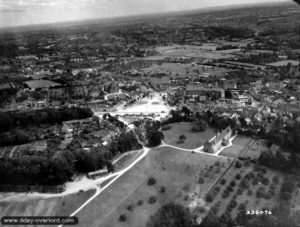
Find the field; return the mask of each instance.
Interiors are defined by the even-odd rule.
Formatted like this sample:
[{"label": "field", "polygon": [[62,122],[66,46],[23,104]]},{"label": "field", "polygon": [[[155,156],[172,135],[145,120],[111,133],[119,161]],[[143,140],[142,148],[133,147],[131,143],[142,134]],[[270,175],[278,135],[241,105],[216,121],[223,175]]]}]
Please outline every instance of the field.
[{"label": "field", "polygon": [[245,159],[257,160],[260,156],[262,152],[267,151],[270,149],[267,145],[267,141],[262,140],[258,140],[253,143],[252,144],[249,148],[250,149],[246,149],[246,151],[240,156]]},{"label": "field", "polygon": [[[171,124],[171,129],[169,130],[163,131],[165,137],[164,140],[165,143],[171,145],[187,149],[195,149],[201,146],[208,140],[209,140],[216,135],[213,129],[207,129],[206,131],[202,132],[195,132],[191,131],[191,130],[193,126],[191,122],[181,122],[183,123],[175,124]],[[185,143],[178,143],[179,137],[180,135],[184,135],[188,138],[183,142]]]},{"label": "field", "polygon": [[[145,68],[141,70],[147,73],[152,72],[161,73],[165,73],[171,76],[171,77],[184,76],[193,76],[198,77],[199,74],[204,73],[208,73],[219,76],[223,76],[225,72],[229,71],[223,68],[214,67],[210,67],[202,65],[194,64],[168,63],[164,63],[162,64],[155,64],[149,67]],[[164,82],[168,82],[166,78]]]},{"label": "field", "polygon": [[219,155],[228,157],[235,158],[240,155],[240,154],[243,149],[243,147],[240,147],[238,146],[233,145],[229,147],[224,149]]},{"label": "field", "polygon": [[241,155],[241,153],[248,144],[252,141],[250,137],[242,136],[237,136],[232,142],[232,146],[229,147],[224,149],[220,154],[221,156],[225,156],[229,157],[236,158]]},{"label": "field", "polygon": [[52,81],[46,80],[33,80],[29,81],[26,81],[25,83],[29,88],[34,89],[43,88],[47,88],[55,86],[60,86],[60,84]]},{"label": "field", "polygon": [[280,61],[267,64],[267,65],[277,67],[287,66],[289,63],[293,66],[295,66],[299,65],[299,61],[295,60],[282,60],[284,61]]},{"label": "field", "polygon": [[13,200],[3,200],[4,196],[1,193],[0,206],[0,212],[1,216],[68,216],[73,212],[89,198],[95,193],[95,190],[90,190],[85,192],[79,192],[79,193],[61,197],[45,198],[30,198],[25,193],[23,196],[19,196]]},{"label": "field", "polygon": [[167,46],[159,47],[156,49],[161,55],[166,56],[177,56],[196,57],[208,59],[224,59],[233,58],[234,56],[235,55],[224,53],[219,53],[215,51],[212,50],[216,48],[215,47],[207,48],[207,46],[203,46],[181,45],[176,45],[174,46]]},{"label": "field", "polygon": [[[147,156],[112,184],[108,189],[104,191],[87,206],[76,215],[81,220],[78,226],[95,226],[108,227],[117,226],[140,227],[145,226],[150,216],[154,214],[162,205],[172,201],[186,205],[190,204],[192,195],[196,195],[201,198],[211,185],[215,181],[227,164],[227,158],[219,157],[203,154],[195,154],[166,147],[151,150]],[[148,181],[151,176],[157,181],[152,185],[148,185]],[[200,173],[206,181],[201,184],[198,183]],[[126,221],[120,222],[119,219],[120,215],[126,215]],[[152,201],[148,202],[151,196],[153,196]],[[218,167],[216,167],[216,161],[218,161]]]}]

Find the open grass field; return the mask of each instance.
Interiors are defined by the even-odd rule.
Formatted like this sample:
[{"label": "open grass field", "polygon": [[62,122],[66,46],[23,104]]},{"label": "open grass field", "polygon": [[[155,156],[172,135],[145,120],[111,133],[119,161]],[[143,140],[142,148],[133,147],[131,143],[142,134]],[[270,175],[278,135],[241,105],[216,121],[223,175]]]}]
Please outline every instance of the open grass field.
[{"label": "open grass field", "polygon": [[25,83],[28,87],[32,89],[43,88],[47,88],[53,86],[51,87],[56,86],[60,86],[60,84],[52,81],[46,80],[32,80],[30,81],[26,81]]},{"label": "open grass field", "polygon": [[[214,130],[210,128],[203,132],[195,132],[191,131],[191,130],[193,126],[191,122],[182,122],[178,124],[171,124],[171,129],[169,130],[163,131],[165,137],[164,138],[164,142],[167,144],[187,149],[195,149],[201,146],[208,140],[209,140],[216,135],[215,134]],[[178,143],[180,134],[181,135],[184,135],[188,138],[183,142],[185,143]]]},{"label": "open grass field", "polygon": [[177,56],[196,57],[208,59],[225,59],[232,58],[235,56],[234,55],[222,53],[218,53],[217,51],[208,50],[212,48],[208,48],[205,46],[201,47],[203,46],[182,45],[173,45],[175,46],[170,46],[158,47],[156,50],[161,54],[164,56]]},{"label": "open grass field", "polygon": [[68,216],[73,212],[80,206],[95,193],[95,190],[90,190],[85,192],[79,192],[79,193],[61,197],[45,198],[46,199],[36,198],[30,198],[26,195],[21,196],[14,200],[4,200],[0,201],[0,213],[1,217],[6,216]]},{"label": "open grass field", "polygon": [[247,145],[251,139],[250,137],[244,136],[238,135],[240,136],[238,136],[232,141],[233,145],[243,147]]},{"label": "open grass field", "polygon": [[224,149],[219,155],[229,157],[234,158],[238,157],[243,149],[243,147],[233,145],[229,147]]},{"label": "open grass field", "polygon": [[[204,66],[204,65],[193,64],[187,63],[189,64],[173,63],[165,63],[161,64],[155,64],[149,67],[145,68],[141,70],[147,73],[152,72],[161,73],[165,73],[169,75],[174,78],[178,76],[182,77],[183,76],[191,76],[198,77],[199,74],[204,73],[208,73],[219,76],[223,76],[228,70],[223,68],[213,67]],[[168,80],[166,79],[165,83]]]},{"label": "open grass field", "polygon": [[229,147],[224,149],[220,154],[222,156],[230,157],[232,158],[236,158],[241,155],[241,153],[246,146],[252,141],[250,137],[242,136],[237,136],[232,142],[233,145]]},{"label": "open grass field", "polygon": [[291,66],[295,66],[299,65],[299,61],[295,60],[282,60],[284,61],[280,61],[267,64],[267,65],[272,66],[278,67],[287,66],[289,64],[293,65]]},{"label": "open grass field", "polygon": [[[189,198],[191,194],[196,194],[202,196],[219,175],[214,169],[218,167],[209,167],[215,165],[215,161],[219,161],[219,170],[226,168],[227,158],[219,157],[203,154],[187,152],[167,147],[163,147],[150,150],[148,155],[131,169],[123,175],[97,197],[88,205],[76,215],[80,221],[78,226],[109,227],[123,226],[132,227],[141,227],[145,226],[150,216],[154,214],[162,205],[172,201],[187,205],[190,203]],[[205,175],[205,182],[200,185],[198,181],[200,173]],[[152,185],[148,185],[148,181],[151,176],[157,181]],[[120,222],[119,218],[121,214],[126,215],[126,221]],[[149,203],[149,198],[154,195],[154,201]],[[160,191],[163,186],[166,191]]]}]

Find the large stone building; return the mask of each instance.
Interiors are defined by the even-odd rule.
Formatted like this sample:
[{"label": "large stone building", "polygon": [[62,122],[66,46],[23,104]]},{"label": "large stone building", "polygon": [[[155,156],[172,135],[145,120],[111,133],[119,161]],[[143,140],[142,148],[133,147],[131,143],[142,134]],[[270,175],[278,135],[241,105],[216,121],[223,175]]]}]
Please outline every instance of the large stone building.
[{"label": "large stone building", "polygon": [[220,98],[225,98],[225,94],[224,89],[223,89],[219,87],[207,87],[200,85],[188,85],[188,86],[184,88],[180,88],[179,91],[182,95],[189,96],[208,96],[213,93],[217,93]]}]

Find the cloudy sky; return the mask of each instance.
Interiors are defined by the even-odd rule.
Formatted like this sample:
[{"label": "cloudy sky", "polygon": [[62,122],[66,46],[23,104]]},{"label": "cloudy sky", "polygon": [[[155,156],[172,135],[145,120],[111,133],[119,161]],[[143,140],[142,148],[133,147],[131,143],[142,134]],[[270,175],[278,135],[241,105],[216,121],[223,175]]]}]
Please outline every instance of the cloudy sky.
[{"label": "cloudy sky", "polygon": [[22,25],[39,24],[88,19],[93,18],[114,17],[118,16],[142,14],[160,12],[174,11],[194,9],[202,8],[206,7],[219,6],[231,4],[238,4],[272,2],[279,2],[290,1],[288,0],[0,0],[0,27],[6,27]]}]

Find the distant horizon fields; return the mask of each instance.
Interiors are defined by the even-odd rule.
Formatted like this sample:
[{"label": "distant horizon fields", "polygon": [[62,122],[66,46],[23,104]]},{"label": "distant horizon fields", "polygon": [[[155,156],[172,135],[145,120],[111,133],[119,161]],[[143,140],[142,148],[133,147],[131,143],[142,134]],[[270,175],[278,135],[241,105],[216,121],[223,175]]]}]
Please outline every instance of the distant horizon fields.
[{"label": "distant horizon fields", "polygon": [[267,7],[271,7],[292,6],[297,4],[292,1],[287,1],[285,2],[276,2],[272,3],[268,2],[257,3],[237,4],[222,6],[206,7],[188,10],[176,11],[170,11],[154,13],[139,14],[127,15],[116,16],[114,17],[90,18],[79,20],[77,19],[73,20],[69,20],[58,22],[37,23],[21,25],[5,26],[0,26],[0,33],[11,32],[18,32],[35,31],[51,29],[56,29],[68,27],[75,27],[79,26],[101,24],[105,25],[107,24],[124,23],[131,22],[134,20],[141,19],[139,20],[148,19],[153,17],[157,18],[159,17],[174,16],[187,15],[200,14],[211,13],[219,11],[223,11],[241,9],[246,8]]}]

